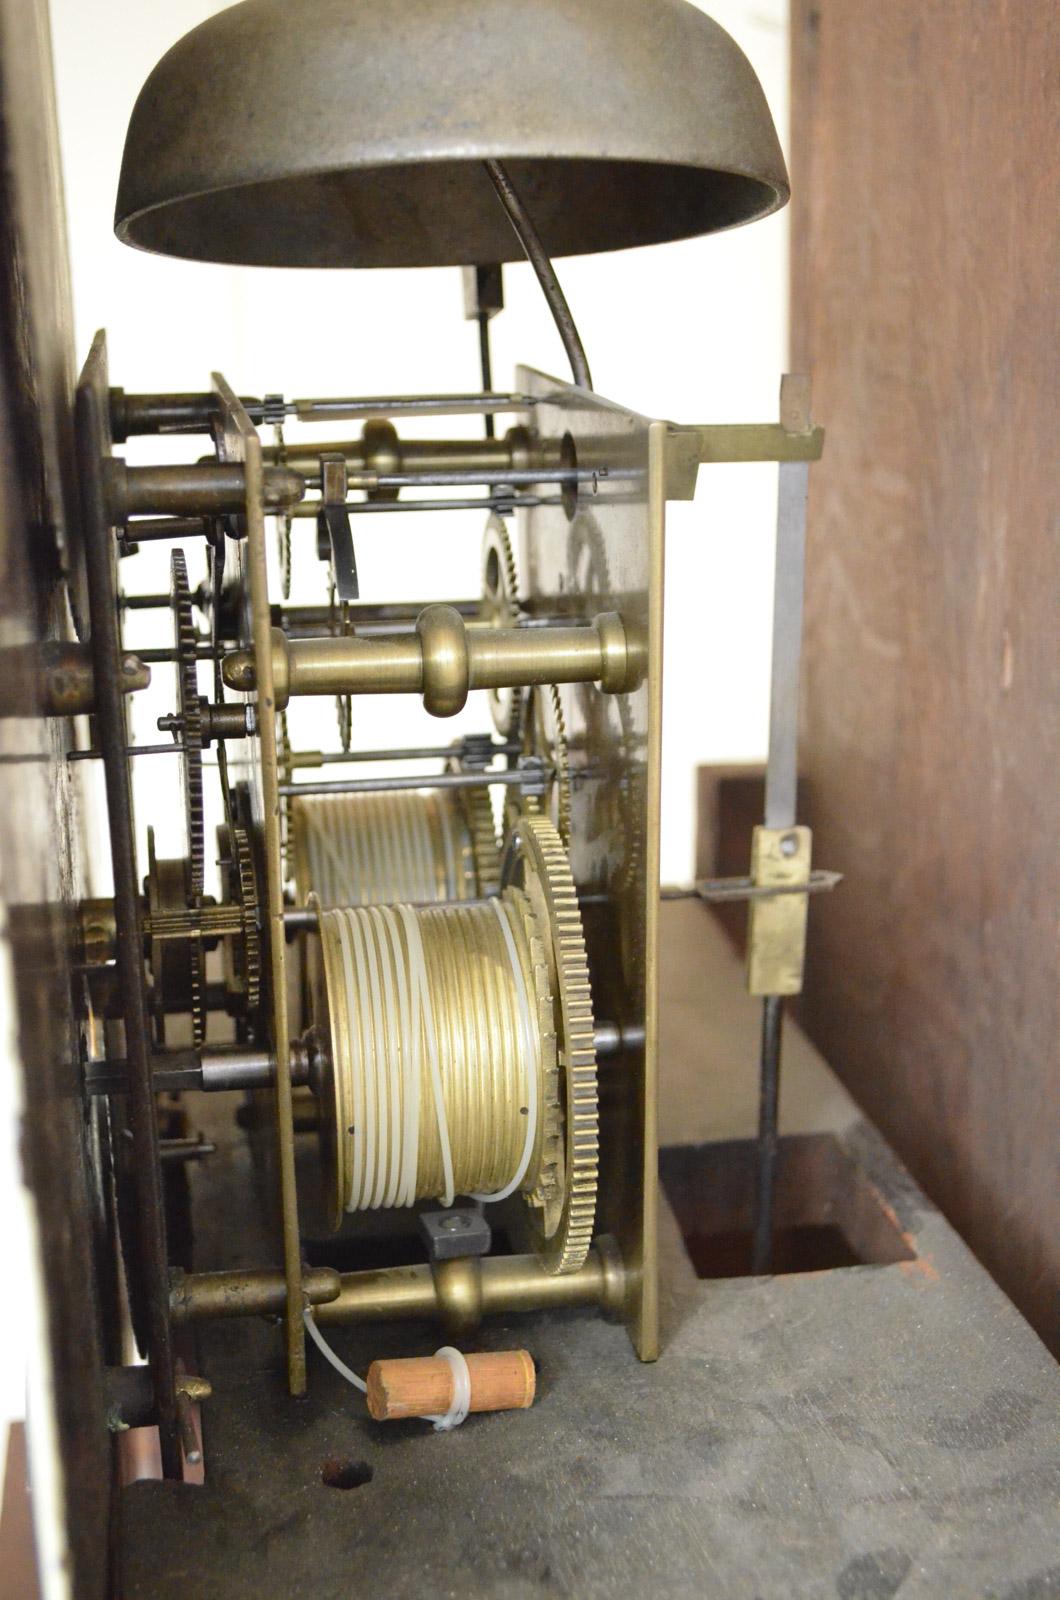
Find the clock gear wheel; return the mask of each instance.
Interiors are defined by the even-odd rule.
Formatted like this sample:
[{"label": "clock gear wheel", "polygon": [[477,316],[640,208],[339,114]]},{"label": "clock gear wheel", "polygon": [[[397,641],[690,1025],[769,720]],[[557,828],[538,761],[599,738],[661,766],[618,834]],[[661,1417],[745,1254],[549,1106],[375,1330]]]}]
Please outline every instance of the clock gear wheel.
[{"label": "clock gear wheel", "polygon": [[[471,848],[471,867],[473,871],[476,895],[482,898],[499,893],[501,870],[500,848],[489,788],[483,787],[456,790],[456,802],[467,829]],[[447,774],[470,770],[482,770],[468,767],[456,759],[447,761],[445,770]]]},{"label": "clock gear wheel", "polygon": [[548,931],[542,943],[548,964],[558,1062],[556,1092],[545,1098],[545,1152],[551,1137],[557,1141],[553,1173],[545,1156],[536,1202],[540,1220],[535,1227],[535,1245],[548,1271],[559,1274],[576,1271],[584,1264],[592,1241],[596,1210],[599,1160],[598,1092],[592,1000],[584,936],[576,892],[565,850],[554,825],[543,816],[523,815],[509,837],[502,868],[502,890],[511,887],[524,891],[541,931]]},{"label": "clock gear wheel", "polygon": [[[281,779],[285,784],[290,784],[293,778],[292,751],[287,708],[279,713],[277,720],[277,756]],[[293,798],[289,795],[284,795],[281,800],[281,862],[286,876],[290,869],[290,863],[293,852]]]},{"label": "clock gear wheel", "polygon": [[[292,517],[286,512],[281,512],[275,517],[275,522],[281,577],[281,592],[284,600],[290,600],[292,577]],[[285,465],[287,458],[283,425],[277,424],[274,428],[275,463],[279,466]]]},{"label": "clock gear wheel", "polygon": [[[354,633],[348,603],[338,601],[333,578],[329,585],[329,608],[330,630],[333,637],[346,637]],[[348,694],[336,696],[335,701],[336,712],[341,748],[345,752],[350,752],[352,736],[352,696]]]},{"label": "clock gear wheel", "polygon": [[254,1016],[260,1006],[262,977],[262,948],[260,930],[260,902],[250,836],[242,826],[234,825],[218,829],[222,872],[227,901],[241,911],[241,923],[238,931],[225,939],[225,979],[227,991],[238,999],[241,1012],[248,1017]]},{"label": "clock gear wheel", "polygon": [[198,691],[197,655],[198,639],[184,553],[176,548],[172,553],[170,595],[175,637],[181,762],[188,846],[188,904],[192,904],[203,895],[205,875],[205,829],[202,762],[203,740],[202,700]]},{"label": "clock gear wheel", "polygon": [[206,1027],[206,992],[205,951],[199,932],[202,912],[201,901],[190,907],[187,886],[187,861],[183,858],[158,859],[156,855],[154,829],[147,828],[148,870],[144,883],[146,902],[147,953],[154,984],[156,1017],[160,1038],[164,1043],[166,1011],[190,1013],[194,1045],[204,1042]]},{"label": "clock gear wheel", "polygon": [[[482,548],[482,619],[493,628],[510,628],[517,625],[520,613],[516,562],[508,530],[503,520],[494,512],[488,519]],[[505,739],[517,737],[522,699],[520,689],[500,688],[487,691],[491,716],[498,733]]]},{"label": "clock gear wheel", "polygon": [[478,894],[483,897],[497,893],[500,885],[501,869],[500,852],[489,789],[481,788],[462,791],[461,800],[471,840]]},{"label": "clock gear wheel", "polygon": [[516,786],[506,789],[504,819],[506,835],[521,815],[544,815],[552,821],[565,848],[570,847],[572,807],[571,792],[571,766],[565,718],[560,691],[557,685],[544,685],[525,690],[520,739],[523,756],[537,756],[552,770],[552,778],[544,796],[522,795]]}]

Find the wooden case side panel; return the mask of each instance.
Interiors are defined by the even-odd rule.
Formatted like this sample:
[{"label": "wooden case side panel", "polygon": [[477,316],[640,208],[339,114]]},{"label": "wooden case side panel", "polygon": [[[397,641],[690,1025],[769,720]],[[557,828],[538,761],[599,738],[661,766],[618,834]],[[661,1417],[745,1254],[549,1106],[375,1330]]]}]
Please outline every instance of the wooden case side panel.
[{"label": "wooden case side panel", "polygon": [[793,354],[798,370],[814,372],[815,409],[830,433],[827,451],[811,475],[802,758],[815,858],[846,875],[842,890],[813,908],[804,1017],[813,1038],[922,1185],[1053,1349],[1060,1352],[1060,1110],[1056,912],[1060,891],[1056,760],[1060,742],[1060,477],[1057,473],[1056,264],[1060,251],[1055,82],[1060,61],[1060,14],[1054,6],[1005,1],[925,6],[918,0],[798,0],[793,7]]}]

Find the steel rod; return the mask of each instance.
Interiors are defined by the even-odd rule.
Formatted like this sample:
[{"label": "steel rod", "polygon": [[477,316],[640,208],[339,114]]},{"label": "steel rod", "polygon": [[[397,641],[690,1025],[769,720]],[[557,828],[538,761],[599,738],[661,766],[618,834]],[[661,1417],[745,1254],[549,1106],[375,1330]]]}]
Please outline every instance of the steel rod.
[{"label": "steel rod", "polygon": [[[772,636],[769,740],[765,785],[764,823],[768,830],[783,830],[795,826],[797,805],[799,681],[803,625],[808,461],[785,461],[779,465]],[[760,1071],[760,1108],[753,1249],[753,1272],[768,1273],[772,1262],[772,1236],[777,1154],[779,1090],[783,998],[768,994],[763,1001]],[[782,380],[780,402],[781,420],[786,429],[810,431],[809,383],[789,376]]]},{"label": "steel rod", "polygon": [[[421,600],[376,603],[370,602],[354,602],[347,606],[347,620],[356,631],[364,622],[388,622],[415,621],[426,606],[437,602]],[[335,623],[335,608],[327,604],[284,606],[281,613],[282,624],[287,632],[294,634],[302,627],[322,624],[330,628]],[[482,607],[481,599],[457,599],[445,602],[469,619],[478,618]]]},{"label": "steel rod", "polygon": [[[512,496],[492,496],[384,501],[372,500],[346,501],[346,511],[352,515],[384,515],[388,514],[482,510],[493,511],[500,515],[509,515],[517,508],[534,508],[563,505],[562,497],[555,496],[537,496],[520,493]],[[321,508],[320,501],[306,501],[290,510],[288,514],[294,520],[306,520],[317,517]]]},{"label": "steel rod", "polygon": [[[178,653],[174,648],[141,649],[136,652],[139,659],[146,663],[175,662],[178,658]],[[204,643],[196,647],[196,660],[216,660],[219,655],[223,655],[224,651],[217,652],[212,645]]]},{"label": "steel rod", "polygon": [[[236,1047],[194,1051],[174,1051],[155,1055],[151,1061],[152,1093],[197,1090],[216,1092],[269,1087],[275,1080],[275,1062],[270,1052],[254,1048]],[[89,1094],[114,1094],[128,1091],[128,1060],[118,1059],[88,1063],[84,1085]],[[292,1085],[301,1086],[309,1083],[309,1063],[305,1052],[297,1041],[291,1046],[290,1071]]]},{"label": "steel rod", "polygon": [[[322,781],[317,783],[280,783],[279,791],[280,798],[330,794],[383,793],[394,791],[442,788],[459,789],[483,788],[498,785],[518,787],[527,784],[528,775],[519,769],[495,772],[439,774],[435,775]],[[543,774],[535,771],[534,780],[539,780]]]},{"label": "steel rod", "polygon": [[[349,476],[351,489],[379,490],[439,486],[488,486],[495,489],[505,486],[533,486],[540,483],[593,483],[598,480],[635,479],[643,476],[642,468],[610,469],[604,466],[593,468],[555,467],[507,468],[498,463],[497,470],[491,471],[485,468],[408,470],[395,472],[380,472],[351,470]],[[319,488],[319,475],[307,474],[305,480],[308,487]]]},{"label": "steel rod", "polygon": [[[481,309],[475,318],[478,324],[480,367],[483,390],[488,394],[492,389],[492,361],[490,331],[490,311]],[[487,439],[495,438],[495,425],[493,411],[487,411],[484,416],[484,432]]]},{"label": "steel rod", "polygon": [[[413,747],[335,752],[320,752],[308,751],[292,752],[287,763],[292,769],[308,769],[328,765],[377,761],[382,762],[413,760],[459,758],[462,754],[462,746],[458,745]],[[514,742],[492,744],[490,756],[518,755],[522,746]]]},{"label": "steel rod", "polygon": [[[171,741],[163,744],[136,746],[127,746],[125,753],[129,756],[168,754],[179,754],[182,747]],[[67,752],[67,761],[78,761],[104,758],[104,750],[97,748],[90,748],[83,750],[74,750]]]},{"label": "steel rod", "polygon": [[784,462],[779,466],[769,732],[764,818],[767,829],[783,829],[794,825],[796,817],[798,709],[803,616],[807,494],[809,466],[807,462]]},{"label": "steel rod", "polygon": [[507,392],[482,392],[463,394],[395,397],[294,399],[286,403],[287,414],[296,416],[301,420],[349,420],[406,415],[429,416],[460,415],[524,411],[538,403],[536,396]]},{"label": "steel rod", "polygon": [[576,386],[592,390],[591,373],[582,342],[564,293],[535,226],[504,165],[494,160],[486,160],[485,166],[503,208],[538,279],[569,360]]},{"label": "steel rod", "polygon": [[660,900],[700,899],[711,903],[771,898],[779,895],[827,892],[833,890],[842,880],[842,874],[822,869],[811,873],[809,881],[801,884],[781,885],[755,885],[751,877],[734,877],[704,880],[690,886],[665,886],[660,891]]},{"label": "steel rod", "polygon": [[760,1092],[757,1160],[757,1177],[752,1260],[752,1272],[757,1275],[767,1274],[772,1270],[774,1204],[778,1138],[779,1089],[783,1000],[781,996],[767,996],[763,1002],[760,1071]]}]

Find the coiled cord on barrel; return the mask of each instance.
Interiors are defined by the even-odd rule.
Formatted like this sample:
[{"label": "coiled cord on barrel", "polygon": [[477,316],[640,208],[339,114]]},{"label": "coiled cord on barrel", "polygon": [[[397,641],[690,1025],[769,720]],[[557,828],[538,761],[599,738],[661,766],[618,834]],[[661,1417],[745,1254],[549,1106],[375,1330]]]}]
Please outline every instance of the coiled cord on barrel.
[{"label": "coiled cord on barrel", "polygon": [[325,906],[459,901],[477,897],[478,891],[473,841],[465,816],[454,796],[443,791],[413,790],[381,794],[323,795],[294,799],[292,810],[298,895],[303,904],[311,889]]},{"label": "coiled cord on barrel", "polygon": [[347,1211],[411,1205],[417,1200],[437,1196],[448,1206],[459,1193],[491,1202],[532,1184],[540,1159],[543,1047],[539,1007],[543,968],[534,952],[535,924],[528,898],[511,888],[499,899],[463,906],[370,906],[323,909],[320,927],[331,1029],[340,1196]]}]

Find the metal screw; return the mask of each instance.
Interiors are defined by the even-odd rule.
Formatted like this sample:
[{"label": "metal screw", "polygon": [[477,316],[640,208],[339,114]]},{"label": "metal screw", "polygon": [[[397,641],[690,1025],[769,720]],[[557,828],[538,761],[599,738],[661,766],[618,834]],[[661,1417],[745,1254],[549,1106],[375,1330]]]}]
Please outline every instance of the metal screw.
[{"label": "metal screw", "polygon": [[789,833],[783,836],[780,841],[780,850],[783,856],[790,858],[796,854],[798,849],[798,840],[797,835]]},{"label": "metal screw", "polygon": [[471,1226],[471,1219],[462,1214],[454,1214],[443,1217],[438,1224],[439,1230],[448,1232],[465,1231]]}]

